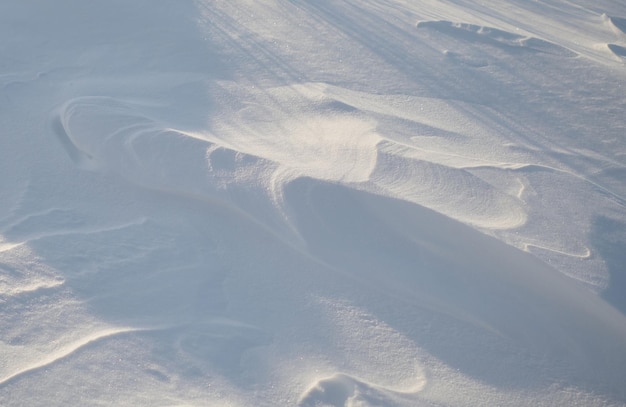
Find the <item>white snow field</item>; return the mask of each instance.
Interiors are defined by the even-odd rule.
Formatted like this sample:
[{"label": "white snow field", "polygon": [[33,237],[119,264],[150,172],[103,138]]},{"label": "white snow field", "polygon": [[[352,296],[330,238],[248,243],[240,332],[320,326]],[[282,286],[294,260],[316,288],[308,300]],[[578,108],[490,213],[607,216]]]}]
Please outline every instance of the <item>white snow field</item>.
[{"label": "white snow field", "polygon": [[88,0],[0,0],[0,406],[285,406],[312,407],[527,406],[626,406],[626,2],[615,0]]}]

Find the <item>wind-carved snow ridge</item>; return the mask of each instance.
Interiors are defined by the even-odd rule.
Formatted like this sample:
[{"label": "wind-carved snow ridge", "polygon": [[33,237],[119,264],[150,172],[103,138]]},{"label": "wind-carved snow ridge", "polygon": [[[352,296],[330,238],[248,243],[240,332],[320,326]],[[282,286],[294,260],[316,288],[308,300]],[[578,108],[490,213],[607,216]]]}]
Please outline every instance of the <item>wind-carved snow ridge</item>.
[{"label": "wind-carved snow ridge", "polygon": [[608,48],[613,54],[619,58],[626,59],[626,18],[624,18],[603,14],[603,18],[606,23],[611,30],[616,34],[617,43],[608,43],[606,44]]},{"label": "wind-carved snow ridge", "polygon": [[[243,102],[244,107],[233,113],[232,119],[220,125],[210,133],[194,133],[173,129],[143,113],[148,108],[137,103],[103,97],[85,97],[72,100],[63,105],[53,125],[59,139],[74,162],[83,169],[115,173],[127,180],[140,186],[169,193],[218,202],[244,212],[263,224],[270,218],[277,222],[270,227],[280,230],[280,218],[282,187],[291,180],[303,176],[324,180],[350,183],[367,181],[376,159],[376,143],[381,139],[374,131],[375,124],[371,121],[345,114],[321,111],[317,114],[300,115],[296,121],[283,104],[263,105],[253,100]],[[288,104],[294,101],[284,98],[280,102]]]},{"label": "wind-carved snow ridge", "polygon": [[[136,185],[170,194],[216,203],[246,214],[263,224],[280,229],[280,220],[267,197],[269,184],[277,165],[260,156],[233,149],[210,134],[197,134],[172,128],[145,113],[151,108],[144,104],[105,97],[84,97],[71,100],[61,107],[58,118],[54,123],[56,133],[72,159],[83,169],[115,174]],[[268,219],[277,223],[272,225],[267,225]]]},{"label": "wind-carved snow ridge", "polygon": [[[540,228],[528,204],[533,185],[527,178],[537,176],[528,169],[536,167],[558,176],[576,179],[576,174],[565,169],[551,167],[528,151],[533,147],[509,143],[502,133],[512,131],[496,121],[477,120],[478,110],[486,108],[465,102],[406,95],[378,95],[321,83],[305,83],[259,90],[223,80],[210,89],[221,103],[202,130],[180,130],[170,125],[150,103],[103,97],[87,97],[72,99],[63,105],[53,123],[57,136],[74,162],[83,169],[117,174],[133,184],[171,194],[219,204],[244,214],[290,243],[301,245],[303,240],[292,218],[293,210],[284,199],[284,190],[292,181],[303,177],[345,185],[351,188],[400,199],[426,207],[491,234],[527,227]],[[568,243],[567,235],[541,241],[532,236],[501,234],[501,239],[523,250],[531,251],[552,261],[554,256],[569,257],[575,262],[582,258],[596,264],[588,246]],[[473,35],[489,35],[490,41],[500,41],[501,37],[516,44],[519,39],[510,33],[485,34],[478,27],[468,26]],[[568,274],[593,286],[603,286],[602,279]],[[439,23],[431,25],[438,29],[461,30],[453,24]],[[566,274],[570,268],[565,261],[560,267]]]},{"label": "wind-carved snow ridge", "polygon": [[[477,145],[472,133],[481,132],[458,108],[437,99],[396,96],[378,96],[317,83],[279,87],[260,92],[245,90],[230,83],[221,83],[221,93],[230,101],[212,121],[209,131],[192,132],[173,129],[150,115],[148,106],[132,102],[103,97],[86,97],[74,99],[63,105],[54,124],[56,133],[69,155],[80,168],[114,173],[140,186],[165,192],[220,203],[241,211],[278,233],[297,234],[289,220],[289,209],[284,203],[283,190],[289,182],[301,177],[339,183],[375,193],[382,193],[425,206],[463,222],[487,229],[513,228],[524,223],[527,215],[518,197],[503,192],[466,170],[478,166],[513,167],[519,164],[500,161],[509,157],[489,146],[491,159],[482,153],[488,147]],[[463,156],[449,150],[449,143],[442,143],[438,134],[456,138],[470,148]],[[385,120],[398,117],[411,125],[408,131],[386,125]]]},{"label": "wind-carved snow ridge", "polygon": [[85,337],[81,338],[75,342],[67,344],[55,350],[55,352],[46,356],[44,359],[37,361],[31,365],[24,368],[20,371],[14,373],[7,377],[0,377],[0,390],[15,381],[17,381],[30,374],[35,373],[40,370],[44,369],[67,358],[77,351],[87,347],[96,342],[108,339],[117,335],[135,332],[139,330],[131,328],[109,328],[93,332]]},{"label": "wind-carved snow ridge", "polygon": [[626,47],[616,44],[607,44],[608,48],[617,56],[619,57],[626,58]]},{"label": "wind-carved snow ridge", "polygon": [[[211,130],[226,144],[240,151],[253,152],[277,164],[278,168],[274,174],[271,190],[276,203],[281,207],[282,191],[288,182],[299,177],[308,177],[320,180],[340,183],[371,192],[387,194],[431,208],[464,222],[487,228],[509,228],[522,224],[526,218],[523,207],[515,197],[504,194],[464,169],[478,165],[506,165],[480,156],[476,150],[463,156],[446,151],[447,147],[435,138],[416,139],[423,135],[423,131],[448,135],[452,132],[465,139],[473,131],[460,111],[440,100],[402,96],[379,96],[319,83],[311,83],[294,86],[274,88],[264,93],[253,93],[241,98],[243,102],[230,108],[227,113],[215,120]],[[385,123],[388,119],[398,117],[411,124],[413,133],[401,134],[401,130]],[[231,93],[239,91],[230,86]],[[489,214],[482,212],[489,207]]]},{"label": "wind-carved snow ridge", "polygon": [[622,36],[626,35],[626,18],[624,18],[613,16],[609,16],[605,14],[603,16],[606,20],[615,33],[620,35]]},{"label": "wind-carved snow ridge", "polygon": [[115,0],[92,2],[61,0],[54,2],[0,1],[0,291],[0,405],[174,405],[338,407],[501,406],[626,406],[626,277],[624,273],[626,216],[625,114],[626,5],[614,0],[295,1]]}]

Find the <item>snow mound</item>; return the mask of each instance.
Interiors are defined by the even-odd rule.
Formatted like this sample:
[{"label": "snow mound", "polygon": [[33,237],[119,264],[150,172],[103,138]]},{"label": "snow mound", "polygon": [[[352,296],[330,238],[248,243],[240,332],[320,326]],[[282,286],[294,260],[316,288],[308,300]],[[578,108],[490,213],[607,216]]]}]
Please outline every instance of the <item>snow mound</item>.
[{"label": "snow mound", "polygon": [[[311,387],[301,398],[298,404],[299,407],[313,407],[318,406],[341,407],[368,406],[375,406],[379,405],[392,406],[400,405],[393,400],[405,398],[404,402],[412,398],[407,394],[398,393],[390,390],[366,383],[348,375],[342,374],[335,374],[334,376],[320,380]],[[416,393],[425,385],[422,383],[413,391]],[[427,405],[418,403],[416,406]]]},{"label": "snow mound", "polygon": [[613,16],[607,16],[605,15],[606,18],[611,27],[612,28],[619,34],[626,34],[626,18],[617,17]]},{"label": "snow mound", "polygon": [[626,47],[620,45],[614,44],[607,44],[608,48],[617,56],[619,57],[626,58]]},{"label": "snow mound", "polygon": [[452,1],[312,1],[110,0],[104,1],[58,0],[54,2],[0,1],[0,406],[128,405],[397,407],[484,405],[625,406],[626,358],[625,248],[626,200],[624,64],[625,6],[617,1],[514,0]]}]

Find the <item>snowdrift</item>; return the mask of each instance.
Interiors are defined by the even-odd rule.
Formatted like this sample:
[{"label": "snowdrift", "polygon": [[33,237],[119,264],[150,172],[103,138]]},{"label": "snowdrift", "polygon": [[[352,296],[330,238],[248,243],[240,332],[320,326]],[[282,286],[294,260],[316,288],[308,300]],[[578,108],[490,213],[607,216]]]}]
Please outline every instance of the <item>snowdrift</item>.
[{"label": "snowdrift", "polygon": [[626,7],[611,1],[473,2],[269,1],[262,5],[245,1],[61,1],[50,3],[28,1],[0,3],[0,406],[66,405],[373,406],[603,406],[626,405],[626,273],[626,139],[625,57]]}]

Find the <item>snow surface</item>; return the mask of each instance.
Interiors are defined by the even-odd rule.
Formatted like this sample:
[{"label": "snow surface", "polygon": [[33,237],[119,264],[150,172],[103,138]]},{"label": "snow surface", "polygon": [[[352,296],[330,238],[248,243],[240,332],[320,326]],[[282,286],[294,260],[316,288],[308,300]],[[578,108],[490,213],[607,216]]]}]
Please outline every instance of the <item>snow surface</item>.
[{"label": "snow surface", "polygon": [[387,406],[626,406],[626,3],[613,0],[426,0],[268,1],[164,0],[2,0],[0,14],[0,406]]}]

